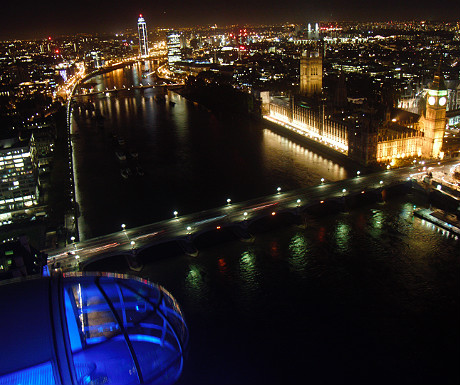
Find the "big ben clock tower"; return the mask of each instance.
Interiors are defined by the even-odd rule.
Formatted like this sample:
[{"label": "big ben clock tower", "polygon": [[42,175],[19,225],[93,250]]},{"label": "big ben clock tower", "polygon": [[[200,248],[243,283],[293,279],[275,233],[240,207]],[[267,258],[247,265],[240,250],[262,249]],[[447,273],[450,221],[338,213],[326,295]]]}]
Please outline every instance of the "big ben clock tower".
[{"label": "big ben clock tower", "polygon": [[426,110],[421,128],[424,133],[424,137],[422,153],[424,157],[433,158],[439,158],[442,154],[442,147],[445,130],[446,122],[447,88],[446,88],[439,68],[434,77],[434,79],[427,92]]}]

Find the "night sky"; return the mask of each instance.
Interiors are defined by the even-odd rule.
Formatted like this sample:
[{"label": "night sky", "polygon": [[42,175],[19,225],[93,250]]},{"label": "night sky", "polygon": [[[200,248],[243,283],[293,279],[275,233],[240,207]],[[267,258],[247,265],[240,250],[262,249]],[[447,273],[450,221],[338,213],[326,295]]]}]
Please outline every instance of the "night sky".
[{"label": "night sky", "polygon": [[142,13],[146,19],[148,27],[181,27],[212,24],[216,23],[221,26],[233,24],[256,24],[293,22],[298,23],[322,21],[355,20],[361,21],[372,20],[376,21],[399,20],[454,20],[460,18],[460,1],[456,0],[319,0],[178,0],[161,1],[155,0],[130,1],[96,0],[64,1],[59,2],[48,0],[39,1],[35,0],[11,1],[2,4],[0,15],[0,39],[40,38],[82,32],[106,32],[110,33],[121,32],[128,28],[135,28],[138,15]]}]

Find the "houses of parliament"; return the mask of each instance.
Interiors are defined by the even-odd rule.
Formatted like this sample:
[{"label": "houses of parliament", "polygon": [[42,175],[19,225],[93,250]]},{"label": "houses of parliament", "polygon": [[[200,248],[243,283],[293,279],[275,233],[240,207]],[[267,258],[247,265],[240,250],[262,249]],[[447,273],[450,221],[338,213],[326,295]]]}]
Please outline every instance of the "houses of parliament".
[{"label": "houses of parliament", "polygon": [[281,124],[297,133],[337,151],[364,165],[380,163],[392,165],[411,161],[416,158],[423,159],[441,159],[446,156],[458,156],[459,149],[446,149],[444,138],[446,126],[446,107],[448,93],[440,69],[437,70],[430,85],[427,90],[420,115],[390,106],[383,114],[378,115],[375,110],[363,105],[348,102],[344,73],[340,74],[334,94],[326,100],[323,94],[323,56],[321,50],[304,51],[300,59],[300,85],[298,94],[287,96],[274,96],[262,98],[263,108],[265,118]]}]

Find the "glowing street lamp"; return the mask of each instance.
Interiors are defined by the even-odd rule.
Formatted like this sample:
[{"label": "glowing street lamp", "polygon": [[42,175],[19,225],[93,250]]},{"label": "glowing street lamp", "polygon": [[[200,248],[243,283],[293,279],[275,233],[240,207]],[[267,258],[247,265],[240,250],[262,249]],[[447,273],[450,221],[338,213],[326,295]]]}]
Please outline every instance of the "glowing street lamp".
[{"label": "glowing street lamp", "polygon": [[176,219],[178,216],[178,211],[174,211],[173,214]]},{"label": "glowing street lamp", "polygon": [[76,249],[76,245],[75,240],[76,240],[75,236],[71,236],[70,239],[75,249]]},{"label": "glowing street lamp", "polygon": [[130,244],[133,250],[135,247],[136,242],[133,240],[129,242],[131,243]]},{"label": "glowing street lamp", "polygon": [[321,183],[324,183],[325,179],[323,178],[321,178]]},{"label": "glowing street lamp", "polygon": [[383,181],[381,179],[379,183],[381,186],[383,183]]},{"label": "glowing street lamp", "polygon": [[301,202],[301,199],[297,199],[296,204],[297,202],[297,207],[299,207]]},{"label": "glowing street lamp", "polygon": [[231,199],[230,198],[226,198],[228,199],[226,200],[228,205],[232,204],[231,203]]},{"label": "glowing street lamp", "polygon": [[121,225],[122,231],[125,231],[126,225],[124,223]]},{"label": "glowing street lamp", "polygon": [[356,172],[357,176],[361,176],[360,175],[361,172],[359,170]]},{"label": "glowing street lamp", "polygon": [[243,213],[244,220],[246,220],[248,215],[248,213],[246,212]]},{"label": "glowing street lamp", "polygon": [[277,187],[277,193],[279,194],[281,191],[281,187]]},{"label": "glowing street lamp", "polygon": [[189,225],[187,228],[187,234],[191,234],[191,231],[192,229]]}]

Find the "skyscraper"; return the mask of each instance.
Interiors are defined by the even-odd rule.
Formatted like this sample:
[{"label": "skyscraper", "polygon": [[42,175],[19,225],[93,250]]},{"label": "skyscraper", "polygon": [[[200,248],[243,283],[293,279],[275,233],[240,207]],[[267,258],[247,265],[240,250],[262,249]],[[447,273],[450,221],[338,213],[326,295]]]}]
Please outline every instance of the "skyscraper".
[{"label": "skyscraper", "polygon": [[146,23],[144,19],[141,14],[138,19],[138,23],[139,45],[139,52],[140,56],[144,57],[148,56],[148,43],[147,32]]},{"label": "skyscraper", "polygon": [[181,35],[179,32],[175,31],[169,31],[167,34],[168,61],[169,67],[173,67],[175,63],[181,60],[181,49],[180,51],[181,43],[180,41]]}]

